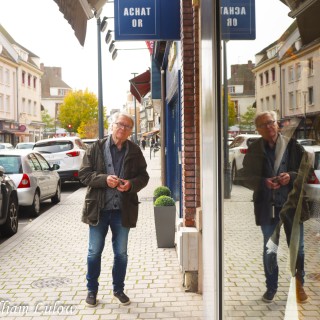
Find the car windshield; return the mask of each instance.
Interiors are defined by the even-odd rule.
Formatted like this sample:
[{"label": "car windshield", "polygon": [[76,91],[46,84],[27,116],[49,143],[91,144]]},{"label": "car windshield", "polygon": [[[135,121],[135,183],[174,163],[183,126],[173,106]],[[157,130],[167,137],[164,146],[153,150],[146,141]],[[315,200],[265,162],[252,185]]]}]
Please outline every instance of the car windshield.
[{"label": "car windshield", "polygon": [[65,152],[73,149],[73,145],[71,141],[47,141],[45,142],[37,143],[34,147],[33,149],[36,150],[41,153],[52,153]]},{"label": "car windshield", "polygon": [[17,174],[22,173],[21,157],[18,155],[5,155],[1,154],[0,157],[0,166],[1,166],[5,169],[5,173],[8,174]]}]

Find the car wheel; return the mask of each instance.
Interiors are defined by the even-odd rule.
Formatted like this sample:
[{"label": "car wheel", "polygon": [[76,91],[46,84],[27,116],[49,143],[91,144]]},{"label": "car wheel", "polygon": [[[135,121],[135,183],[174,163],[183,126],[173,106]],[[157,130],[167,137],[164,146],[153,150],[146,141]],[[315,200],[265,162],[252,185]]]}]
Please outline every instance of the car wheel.
[{"label": "car wheel", "polygon": [[58,182],[56,191],[55,195],[51,198],[51,202],[54,204],[56,204],[60,202],[61,200],[61,187],[60,182]]},{"label": "car wheel", "polygon": [[18,204],[17,200],[12,197],[11,197],[9,201],[8,211],[7,214],[7,218],[5,224],[0,227],[1,234],[4,236],[9,237],[17,233],[18,229]]},{"label": "car wheel", "polygon": [[30,207],[30,209],[29,210],[31,214],[35,216],[39,216],[40,214],[40,198],[39,191],[36,191],[34,196],[33,203]]},{"label": "car wheel", "polygon": [[237,171],[235,162],[233,162],[232,168],[232,172],[231,174],[232,178],[232,182],[233,184],[237,184],[237,178],[236,180],[237,176]]}]

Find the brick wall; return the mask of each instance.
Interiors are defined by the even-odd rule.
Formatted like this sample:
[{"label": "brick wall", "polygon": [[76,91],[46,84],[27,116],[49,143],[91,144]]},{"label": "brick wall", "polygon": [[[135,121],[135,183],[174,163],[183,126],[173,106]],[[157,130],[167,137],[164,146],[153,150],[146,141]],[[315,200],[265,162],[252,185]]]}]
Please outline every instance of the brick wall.
[{"label": "brick wall", "polygon": [[192,6],[192,0],[182,0],[181,5],[181,96],[182,136],[182,186],[183,198],[182,203],[184,216],[183,217],[184,225],[190,227],[195,225],[196,208],[200,206],[200,160],[199,117],[199,58],[198,9]]}]

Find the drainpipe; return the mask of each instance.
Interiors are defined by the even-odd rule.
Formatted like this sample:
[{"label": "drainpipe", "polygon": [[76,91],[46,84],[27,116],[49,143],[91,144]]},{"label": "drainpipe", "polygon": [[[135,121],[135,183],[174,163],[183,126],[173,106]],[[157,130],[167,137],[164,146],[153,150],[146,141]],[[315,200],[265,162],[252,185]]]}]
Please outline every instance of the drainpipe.
[{"label": "drainpipe", "polygon": [[162,185],[166,186],[166,146],[165,142],[166,132],[166,125],[165,127],[166,120],[165,116],[166,116],[165,112],[166,100],[166,93],[165,84],[166,86],[165,77],[166,75],[165,70],[161,70],[161,109],[160,113],[161,129],[161,175],[161,181]]}]

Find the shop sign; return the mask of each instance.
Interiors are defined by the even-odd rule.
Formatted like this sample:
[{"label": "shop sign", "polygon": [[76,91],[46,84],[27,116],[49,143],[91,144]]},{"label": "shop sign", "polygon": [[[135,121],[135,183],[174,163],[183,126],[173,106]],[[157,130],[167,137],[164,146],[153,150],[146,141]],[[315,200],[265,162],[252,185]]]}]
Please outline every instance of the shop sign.
[{"label": "shop sign", "polygon": [[222,40],[254,40],[256,37],[255,14],[255,0],[221,0],[221,6],[220,11],[221,20]]},{"label": "shop sign", "polygon": [[115,31],[115,40],[180,40],[180,0],[115,0],[114,3]]}]

